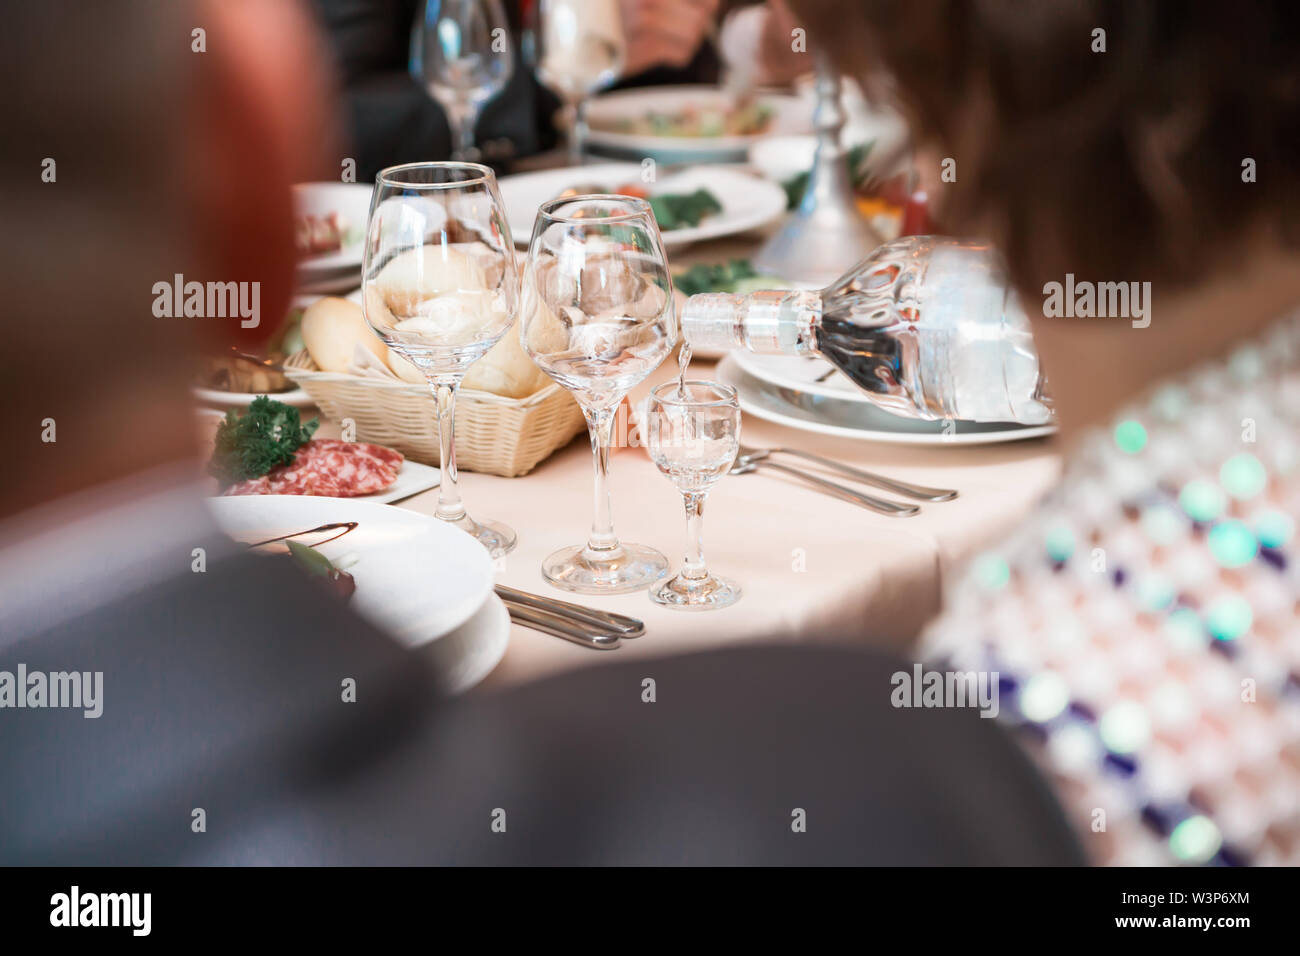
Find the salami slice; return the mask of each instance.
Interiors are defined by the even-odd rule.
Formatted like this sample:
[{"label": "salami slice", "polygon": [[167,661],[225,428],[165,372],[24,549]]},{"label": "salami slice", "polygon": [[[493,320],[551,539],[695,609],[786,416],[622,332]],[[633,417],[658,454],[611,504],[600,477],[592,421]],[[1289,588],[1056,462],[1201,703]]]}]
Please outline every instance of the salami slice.
[{"label": "salami slice", "polygon": [[292,463],[277,467],[264,476],[235,484],[222,493],[227,496],[274,494],[349,497],[375,494],[386,490],[395,483],[404,458],[401,453],[378,445],[329,439],[314,439],[299,447]]}]

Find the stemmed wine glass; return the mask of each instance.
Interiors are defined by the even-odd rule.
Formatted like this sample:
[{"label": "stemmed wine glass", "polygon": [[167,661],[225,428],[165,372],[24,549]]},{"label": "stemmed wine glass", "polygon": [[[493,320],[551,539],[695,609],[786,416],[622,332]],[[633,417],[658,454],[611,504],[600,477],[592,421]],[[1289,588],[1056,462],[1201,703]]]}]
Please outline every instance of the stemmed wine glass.
[{"label": "stemmed wine glass", "polygon": [[736,391],[729,386],[711,382],[674,380],[654,388],[650,395],[647,419],[647,446],[651,458],[682,494],[687,517],[688,551],[680,573],[652,588],[649,596],[654,603],[673,608],[699,610],[722,608],[735,603],[741,596],[741,588],[730,580],[712,575],[705,566],[702,547],[702,510],[708,491],[732,466],[739,450],[740,412]]},{"label": "stemmed wine glass", "polygon": [[483,104],[503,88],[513,71],[513,56],[507,19],[499,0],[424,0],[411,34],[410,73],[443,107],[453,134],[453,160],[472,160],[479,157],[474,138],[475,125]]},{"label": "stemmed wine glass", "polygon": [[671,280],[658,228],[645,200],[609,195],[586,195],[550,200],[541,206],[535,224],[524,274],[521,302],[521,335],[524,348],[550,377],[574,394],[587,419],[595,461],[595,512],[589,542],[552,553],[543,563],[543,576],[558,588],[587,593],[617,593],[642,589],[667,573],[667,560],[658,550],[619,541],[614,533],[607,479],[612,424],[621,399],[670,355],[678,336]]},{"label": "stemmed wine glass", "polygon": [[528,19],[528,50],[538,78],[562,100],[571,125],[568,141],[570,163],[582,164],[586,135],[586,105],[591,94],[612,83],[623,68],[626,46],[618,0],[536,0]]},{"label": "stemmed wine glass", "polygon": [[473,520],[466,512],[459,494],[454,437],[454,415],[457,390],[469,366],[488,352],[514,322],[518,306],[518,276],[512,238],[493,172],[483,165],[456,162],[428,162],[387,167],[378,174],[369,214],[363,269],[363,306],[366,322],[387,344],[424,373],[435,398],[441,472],[436,516],[478,538],[495,558],[509,552],[517,542],[514,531],[501,523]]}]

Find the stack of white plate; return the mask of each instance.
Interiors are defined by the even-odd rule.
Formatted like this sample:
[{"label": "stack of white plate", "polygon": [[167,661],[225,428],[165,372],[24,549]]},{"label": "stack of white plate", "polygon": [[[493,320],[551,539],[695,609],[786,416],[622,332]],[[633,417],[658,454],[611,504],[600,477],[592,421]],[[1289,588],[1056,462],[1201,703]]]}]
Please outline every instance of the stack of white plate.
[{"label": "stack of white plate", "polygon": [[812,102],[793,96],[774,93],[760,93],[754,99],[771,113],[771,120],[764,132],[741,135],[695,136],[654,135],[640,132],[619,132],[623,122],[650,114],[671,115],[700,109],[725,112],[732,108],[732,95],[720,88],[706,85],[683,85],[636,88],[607,93],[592,99],[587,108],[588,145],[594,152],[642,161],[650,157],[660,164],[744,162],[749,147],[766,136],[807,134],[812,131]]},{"label": "stack of white plate", "polygon": [[299,215],[325,216],[331,213],[337,214],[343,229],[343,244],[341,250],[304,259],[299,263],[296,281],[299,291],[308,293],[347,292],[360,286],[365,233],[373,189],[372,185],[334,182],[298,184],[294,188],[295,212]]},{"label": "stack of white plate", "polygon": [[539,206],[569,190],[584,192],[609,193],[629,184],[650,190],[652,195],[687,194],[703,189],[712,193],[722,207],[718,213],[706,217],[696,225],[663,230],[661,235],[665,248],[677,248],[696,242],[741,233],[762,227],[780,218],[786,211],[786,195],[778,185],[738,170],[714,166],[699,166],[664,172],[649,183],[643,181],[644,168],[638,163],[599,163],[506,176],[500,180],[500,188],[513,238],[517,246],[529,244]]},{"label": "stack of white plate", "polygon": [[823,359],[792,356],[759,355],[737,350],[726,356],[717,366],[718,379],[736,388],[742,410],[756,417],[804,431],[870,441],[930,445],[966,445],[996,443],[1040,437],[1055,432],[1055,425],[1027,426],[1013,423],[956,421],[952,422],[916,420],[895,415],[873,404],[864,392]]},{"label": "stack of white plate", "polygon": [[[473,538],[435,518],[396,507],[346,499],[288,496],[250,496],[210,499],[210,506],[218,526],[235,540],[249,544],[334,523],[356,521],[356,527],[343,536],[319,545],[316,550],[355,577],[356,590],[350,601],[351,609],[431,662],[445,691],[459,694],[483,680],[503,658],[510,636],[509,612],[494,592],[494,568],[486,550]],[[279,544],[258,548],[270,560],[291,561]],[[296,540],[313,546],[336,531],[297,536]],[[336,600],[323,591],[321,601]]]}]

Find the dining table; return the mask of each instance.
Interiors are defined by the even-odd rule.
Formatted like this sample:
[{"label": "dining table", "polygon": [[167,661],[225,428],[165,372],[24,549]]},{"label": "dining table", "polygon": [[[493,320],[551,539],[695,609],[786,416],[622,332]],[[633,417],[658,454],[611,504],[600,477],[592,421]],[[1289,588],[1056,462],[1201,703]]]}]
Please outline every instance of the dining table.
[{"label": "dining table", "polygon": [[[835,642],[907,654],[927,621],[940,609],[942,585],[964,562],[1010,530],[1057,480],[1060,460],[1052,437],[991,444],[888,444],[807,432],[742,414],[741,443],[751,447],[790,446],[897,479],[959,491],[955,500],[921,504],[920,514],[893,518],[827,495],[774,470],[724,476],[708,495],[703,520],[704,553],[710,570],[739,582],[744,595],[733,607],[704,611],[673,610],[652,604],[645,591],[605,596],[561,592],[542,578],[541,561],[557,548],[585,542],[591,521],[594,483],[592,450],[585,431],[520,478],[462,472],[463,495],[471,514],[506,522],[519,534],[516,549],[496,562],[497,584],[639,618],[646,631],[611,650],[590,649],[514,623],[506,656],[473,694],[522,683],[570,669],[638,656],[644,658],[763,642]],[[686,548],[686,522],[681,496],[655,466],[630,427],[616,423],[609,483],[616,531],[621,540],[649,545],[665,553],[675,574]],[[770,229],[674,250],[669,259],[675,272],[700,262],[722,262],[753,255]],[[672,357],[629,395],[633,403],[679,371]],[[435,488],[397,503],[399,507],[433,515],[438,498]],[[715,362],[697,359],[690,364],[690,378],[713,378]]]}]

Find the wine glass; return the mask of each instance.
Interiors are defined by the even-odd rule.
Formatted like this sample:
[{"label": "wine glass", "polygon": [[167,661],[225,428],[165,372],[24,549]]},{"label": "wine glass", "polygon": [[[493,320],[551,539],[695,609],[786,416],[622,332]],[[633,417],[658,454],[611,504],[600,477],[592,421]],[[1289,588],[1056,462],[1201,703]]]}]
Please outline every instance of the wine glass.
[{"label": "wine glass", "polygon": [[453,160],[472,160],[479,157],[474,141],[474,130],[482,105],[503,88],[513,71],[513,56],[507,19],[499,0],[425,0],[415,22],[411,37],[410,72],[443,107],[453,134]]},{"label": "wine glass", "polygon": [[537,0],[529,12],[529,57],[540,81],[554,91],[563,103],[570,122],[568,143],[570,161],[572,165],[582,164],[586,135],[586,105],[591,94],[613,82],[622,70],[626,48],[618,0]]},{"label": "wine glass", "polygon": [[543,577],[561,589],[586,593],[618,593],[642,589],[668,573],[666,557],[652,548],[620,542],[614,534],[607,480],[611,429],[618,405],[631,388],[649,375],[672,351],[678,336],[671,280],[659,232],[649,205],[643,200],[609,194],[552,199],[541,206],[535,223],[524,274],[521,302],[521,335],[524,348],[550,377],[572,392],[586,415],[595,459],[595,512],[589,542],[552,553],[543,563]]},{"label": "wine glass", "polygon": [[[467,514],[459,494],[454,437],[454,415],[457,390],[469,366],[484,355],[513,324],[518,308],[518,275],[510,230],[492,171],[483,165],[453,162],[429,162],[392,166],[379,172],[371,203],[364,256],[362,292],[365,321],[389,346],[423,372],[435,397],[441,471],[436,516],[475,536],[495,558],[508,553],[516,543],[515,531],[500,523],[474,520]],[[390,364],[401,360],[390,355]]]},{"label": "wine glass", "polygon": [[687,518],[688,550],[680,573],[650,589],[651,601],[670,608],[693,610],[719,609],[735,603],[741,597],[741,588],[735,582],[710,574],[705,565],[702,547],[702,510],[708,491],[732,466],[739,450],[740,412],[736,391],[731,387],[713,382],[672,380],[651,391],[647,417],[647,445],[650,456],[661,472],[670,478],[683,497]]}]

